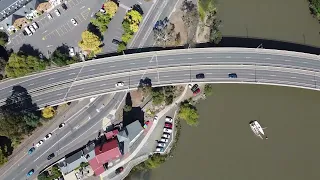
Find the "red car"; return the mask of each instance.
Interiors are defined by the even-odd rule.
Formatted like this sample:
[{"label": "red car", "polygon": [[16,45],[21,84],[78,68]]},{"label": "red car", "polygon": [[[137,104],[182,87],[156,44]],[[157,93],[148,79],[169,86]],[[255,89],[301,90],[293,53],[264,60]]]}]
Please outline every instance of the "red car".
[{"label": "red car", "polygon": [[193,95],[198,95],[196,94],[200,93],[200,88],[196,89],[193,93]]},{"label": "red car", "polygon": [[163,127],[168,128],[172,129],[172,124],[170,123],[165,123],[165,126]]}]

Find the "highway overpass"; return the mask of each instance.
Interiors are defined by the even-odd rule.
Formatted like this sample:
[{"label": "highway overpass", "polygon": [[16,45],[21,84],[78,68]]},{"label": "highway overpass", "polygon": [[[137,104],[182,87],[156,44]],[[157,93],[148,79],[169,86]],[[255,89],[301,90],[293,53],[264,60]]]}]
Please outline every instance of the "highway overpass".
[{"label": "highway overpass", "polygon": [[[320,90],[320,56],[312,54],[294,52],[279,50],[244,48],[200,48],[196,49],[189,49],[171,50],[141,53],[104,58],[73,64],[67,67],[47,71],[15,79],[2,81],[0,84],[0,105],[3,105],[7,97],[11,94],[13,86],[19,85],[27,89],[31,95],[34,102],[40,107],[47,105],[55,105],[88,97],[118,91],[137,88],[140,80],[146,77],[152,80],[152,86],[158,86],[182,84],[193,82],[202,83],[234,83],[257,84],[267,84],[283,86],[288,86],[316,90]],[[126,85],[117,89],[114,84],[119,81],[123,81]],[[195,75],[199,73],[205,73],[205,79],[196,79]],[[228,73],[237,73],[238,78],[228,78]]]}]

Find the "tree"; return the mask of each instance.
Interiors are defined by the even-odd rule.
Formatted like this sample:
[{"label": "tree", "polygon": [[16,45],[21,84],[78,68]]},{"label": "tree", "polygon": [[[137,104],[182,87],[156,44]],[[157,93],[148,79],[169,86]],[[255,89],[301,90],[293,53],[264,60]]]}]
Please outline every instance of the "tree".
[{"label": "tree", "polygon": [[99,12],[96,14],[96,18],[91,19],[91,23],[98,28],[101,33],[104,33],[108,28],[108,24],[110,23],[111,19],[111,15],[107,13],[106,14]]},{"label": "tree", "polygon": [[162,104],[165,98],[163,88],[161,87],[155,87],[154,89],[153,87],[151,93],[152,97],[152,101],[154,105],[158,105]]},{"label": "tree", "polygon": [[109,16],[112,17],[113,17],[117,11],[118,9],[118,5],[114,2],[110,0],[108,1],[104,4],[104,9],[106,10],[107,14],[111,15]]},{"label": "tree", "polygon": [[62,66],[63,66],[75,63],[79,61],[76,56],[72,57],[69,56],[68,49],[67,47],[58,47],[52,54],[51,58],[50,58],[56,65],[61,67]]},{"label": "tree", "polygon": [[40,71],[40,70],[44,70],[46,66],[46,64],[36,56],[29,56],[21,54],[13,53],[12,53],[7,64],[6,63],[5,72],[8,77],[19,77],[24,76],[30,73]]},{"label": "tree", "polygon": [[128,20],[124,20],[122,24],[122,26],[124,30],[125,33],[133,33],[133,32],[130,27],[130,22]]},{"label": "tree", "polygon": [[199,15],[195,4],[191,1],[184,0],[182,4],[181,9],[184,13],[182,17],[182,19],[187,30],[187,36],[188,38],[187,43],[192,43],[194,36],[196,32],[197,26],[199,19]]},{"label": "tree", "polygon": [[166,156],[164,156],[159,154],[155,154],[153,155],[145,162],[145,166],[150,169],[158,168],[160,165],[166,161]]},{"label": "tree", "polygon": [[130,112],[132,110],[132,106],[128,105],[125,105],[123,109],[125,112]]},{"label": "tree", "polygon": [[8,40],[8,36],[5,32],[1,31],[0,32],[0,44],[1,46],[5,46],[7,44]]},{"label": "tree", "polygon": [[102,50],[100,46],[102,45],[102,43],[97,35],[96,35],[89,31],[84,31],[81,36],[82,36],[82,40],[79,43],[79,47],[84,51],[90,51],[94,53],[95,54],[99,53]]},{"label": "tree", "polygon": [[40,121],[40,117],[34,113],[32,112],[27,112],[29,113],[25,113],[23,117],[23,118],[27,125],[29,125],[29,126],[34,128],[37,127]]},{"label": "tree", "polygon": [[1,147],[0,149],[0,167],[8,161],[7,156],[4,154],[7,152],[2,151]]},{"label": "tree", "polygon": [[188,125],[193,126],[197,126],[198,124],[198,120],[199,116],[197,110],[193,105],[189,104],[189,102],[182,102],[180,106],[180,109],[178,115],[179,118],[185,120]]},{"label": "tree", "polygon": [[133,34],[129,33],[124,33],[121,38],[123,40],[121,41],[127,44],[132,38],[133,36]]},{"label": "tree", "polygon": [[118,46],[118,52],[124,52],[122,51],[126,50],[126,44],[124,42],[120,42],[120,44]]},{"label": "tree", "polygon": [[176,87],[174,86],[165,86],[164,88],[165,100],[165,104],[168,105],[172,104],[173,102],[174,96],[176,89]]},{"label": "tree", "polygon": [[51,106],[47,106],[42,110],[41,114],[42,112],[42,117],[47,118],[45,119],[49,119],[53,117],[54,117],[55,113],[56,113],[55,109]]},{"label": "tree", "polygon": [[126,14],[125,19],[127,19],[130,23],[131,24],[139,24],[142,20],[142,16],[138,11],[134,10],[131,10]]},{"label": "tree", "polygon": [[205,84],[204,91],[205,95],[208,96],[212,95],[213,91],[213,88],[211,84]]},{"label": "tree", "polygon": [[[154,39],[156,44],[159,46],[165,47],[170,46],[174,46],[176,43],[176,36],[177,36],[174,29],[176,29],[175,28],[174,24],[170,23],[167,26],[159,28],[155,28],[153,29],[154,35]],[[180,37],[180,34],[179,35]]]},{"label": "tree", "polygon": [[308,0],[309,2],[309,9],[310,9],[312,14],[320,21],[320,0]]}]

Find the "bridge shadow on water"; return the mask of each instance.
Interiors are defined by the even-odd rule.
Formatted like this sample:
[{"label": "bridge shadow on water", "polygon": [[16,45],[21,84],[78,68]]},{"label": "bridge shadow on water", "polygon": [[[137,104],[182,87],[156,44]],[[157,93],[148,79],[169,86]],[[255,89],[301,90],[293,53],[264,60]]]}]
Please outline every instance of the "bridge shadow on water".
[{"label": "bridge shadow on water", "polygon": [[292,51],[320,55],[320,48],[307,45],[289,42],[274,40],[257,38],[243,37],[223,37],[219,44],[209,43],[203,43],[191,45],[187,45],[174,47],[148,47],[132,49],[125,50],[125,51],[120,53],[116,52],[114,53],[98,54],[95,58],[101,58],[114,56],[126,54],[130,54],[147,52],[156,51],[168,50],[179,49],[186,49],[189,47],[198,48],[221,47],[233,47],[254,48],[258,48],[282,50]]}]

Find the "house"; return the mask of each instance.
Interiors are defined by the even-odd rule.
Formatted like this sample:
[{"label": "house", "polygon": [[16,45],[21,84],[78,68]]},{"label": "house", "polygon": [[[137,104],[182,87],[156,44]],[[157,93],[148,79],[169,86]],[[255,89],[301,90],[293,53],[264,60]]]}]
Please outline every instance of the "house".
[{"label": "house", "polygon": [[95,157],[89,161],[89,163],[96,176],[100,175],[102,173],[107,169],[108,169],[108,163],[116,159],[120,158],[122,154],[121,153],[119,148],[118,141],[116,138],[114,138],[100,145],[95,147]]},{"label": "house", "polygon": [[125,127],[118,133],[117,137],[120,144],[121,150],[122,150],[122,154],[126,154],[128,152],[129,148],[137,139],[143,132],[143,129],[139,121],[137,120],[133,122]]}]

